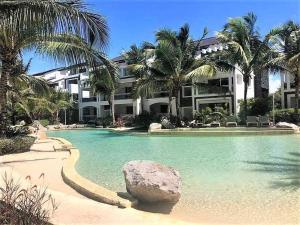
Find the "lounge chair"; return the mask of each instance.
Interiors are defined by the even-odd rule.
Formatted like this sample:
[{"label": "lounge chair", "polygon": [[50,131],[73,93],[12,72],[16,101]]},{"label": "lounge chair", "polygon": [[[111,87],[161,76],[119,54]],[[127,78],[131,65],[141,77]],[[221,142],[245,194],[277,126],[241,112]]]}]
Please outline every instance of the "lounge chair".
[{"label": "lounge chair", "polygon": [[247,127],[251,126],[255,126],[258,127],[259,123],[258,124],[257,117],[255,116],[247,116],[247,120],[246,123]]},{"label": "lounge chair", "polygon": [[261,127],[266,126],[270,126],[271,124],[271,123],[268,116],[260,116],[259,119],[259,123]]},{"label": "lounge chair", "polygon": [[237,121],[235,116],[228,116],[226,122],[226,127],[237,127]]},{"label": "lounge chair", "polygon": [[220,122],[216,121],[214,121],[210,123],[210,127],[220,127]]}]

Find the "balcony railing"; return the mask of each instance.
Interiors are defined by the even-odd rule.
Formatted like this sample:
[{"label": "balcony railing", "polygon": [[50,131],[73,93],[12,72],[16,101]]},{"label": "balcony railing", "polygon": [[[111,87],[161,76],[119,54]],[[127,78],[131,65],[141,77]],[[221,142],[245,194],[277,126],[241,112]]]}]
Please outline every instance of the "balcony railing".
[{"label": "balcony railing", "polygon": [[86,98],[82,98],[82,102],[96,102],[97,101],[97,97],[95,95],[94,97]]},{"label": "balcony railing", "polygon": [[158,92],[154,93],[151,97],[148,97],[148,99],[153,98],[157,98],[168,97],[169,93],[167,92]]},{"label": "balcony railing", "polygon": [[220,94],[224,93],[228,93],[229,91],[229,87],[223,86],[218,86],[202,85],[197,85],[198,87],[198,94],[213,94],[220,93]]},{"label": "balcony railing", "polygon": [[115,94],[114,96],[115,100],[132,99],[130,98],[132,98],[132,94],[130,93],[123,93],[119,94]]}]

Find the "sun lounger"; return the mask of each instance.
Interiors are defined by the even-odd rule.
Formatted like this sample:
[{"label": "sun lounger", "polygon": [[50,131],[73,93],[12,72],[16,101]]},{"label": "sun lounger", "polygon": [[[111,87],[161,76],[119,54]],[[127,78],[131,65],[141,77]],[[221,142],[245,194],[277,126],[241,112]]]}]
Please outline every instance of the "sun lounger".
[{"label": "sun lounger", "polygon": [[258,127],[259,123],[258,124],[257,117],[255,116],[247,116],[247,120],[246,123],[247,127],[250,126],[254,126]]},{"label": "sun lounger", "polygon": [[235,116],[228,116],[226,122],[226,127],[237,127],[237,121]]},{"label": "sun lounger", "polygon": [[220,127],[220,122],[216,121],[212,121],[214,122],[210,123],[210,127]]},{"label": "sun lounger", "polygon": [[260,116],[259,119],[259,123],[261,127],[266,126],[270,126],[271,124],[271,123],[268,116]]}]

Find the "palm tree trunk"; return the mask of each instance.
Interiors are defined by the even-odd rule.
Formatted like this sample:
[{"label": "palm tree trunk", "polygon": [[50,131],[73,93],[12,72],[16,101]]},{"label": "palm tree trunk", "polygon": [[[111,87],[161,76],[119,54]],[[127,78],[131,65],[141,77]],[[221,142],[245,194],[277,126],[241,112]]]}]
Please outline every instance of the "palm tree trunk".
[{"label": "palm tree trunk", "polygon": [[110,97],[110,103],[109,101],[111,110],[112,122],[114,126],[115,124],[115,113],[114,98],[114,93],[113,91]]},{"label": "palm tree trunk", "polygon": [[181,115],[179,101],[180,94],[179,91],[176,91],[176,102],[175,100],[176,106],[176,111],[177,119],[176,117],[177,125],[177,126],[181,126]]},{"label": "palm tree trunk", "polygon": [[298,111],[299,107],[299,95],[300,81],[299,76],[298,78],[297,74],[295,74],[295,110]]},{"label": "palm tree trunk", "polygon": [[8,79],[12,71],[15,60],[8,55],[10,54],[5,55],[4,53],[2,56],[2,70],[0,80],[0,134],[4,134],[7,126],[6,110],[7,100],[7,91]]},{"label": "palm tree trunk", "polygon": [[169,100],[168,105],[168,117],[171,118],[172,109],[171,111],[172,105],[172,97],[171,93],[169,93],[169,97],[168,102]]},{"label": "palm tree trunk", "polygon": [[248,86],[248,82],[250,81],[245,81],[247,82],[244,82],[245,87],[244,88],[244,119],[246,123],[248,112],[248,105],[247,98]]}]

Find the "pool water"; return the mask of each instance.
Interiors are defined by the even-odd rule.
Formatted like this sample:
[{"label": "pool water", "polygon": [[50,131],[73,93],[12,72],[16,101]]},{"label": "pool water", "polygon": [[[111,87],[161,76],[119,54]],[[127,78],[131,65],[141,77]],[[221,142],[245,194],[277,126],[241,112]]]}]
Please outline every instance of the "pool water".
[{"label": "pool water", "polygon": [[122,172],[122,168],[125,163],[132,160],[151,160],[174,167],[180,173],[183,182],[181,199],[172,210],[171,215],[178,218],[195,222],[204,222],[220,224],[232,223],[249,224],[263,223],[268,224],[295,224],[300,223],[300,204],[299,200],[300,188],[300,135],[264,136],[248,136],[202,137],[160,136],[119,134],[105,130],[78,130],[74,131],[58,131],[48,132],[48,136],[64,137],[80,150],[80,159],[76,166],[77,171],[83,176],[114,191],[126,191],[125,184]]}]

